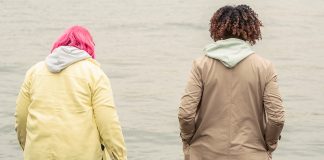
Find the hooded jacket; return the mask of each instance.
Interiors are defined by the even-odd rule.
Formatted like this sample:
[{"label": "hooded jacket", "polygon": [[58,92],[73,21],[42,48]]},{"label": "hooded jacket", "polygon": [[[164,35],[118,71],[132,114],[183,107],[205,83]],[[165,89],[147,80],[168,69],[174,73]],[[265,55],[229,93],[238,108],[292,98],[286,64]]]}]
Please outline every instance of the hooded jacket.
[{"label": "hooded jacket", "polygon": [[88,53],[75,47],[66,46],[62,46],[57,48],[43,61],[36,64],[27,71],[26,75],[16,102],[16,129],[19,142],[24,152],[24,160],[31,160],[101,160],[103,156],[101,144],[105,146],[113,158],[119,160],[123,160],[127,159],[125,145],[113,98],[113,94],[111,88],[109,80],[96,61],[90,57]]},{"label": "hooded jacket", "polygon": [[180,126],[180,134],[183,141],[185,160],[265,160],[271,159],[271,154],[276,148],[284,122],[284,111],[277,81],[277,75],[272,64],[267,60],[254,53],[249,44],[239,39],[232,38],[224,40],[221,40],[207,46],[204,50],[206,55],[194,61],[183,97],[182,96],[178,115]]}]

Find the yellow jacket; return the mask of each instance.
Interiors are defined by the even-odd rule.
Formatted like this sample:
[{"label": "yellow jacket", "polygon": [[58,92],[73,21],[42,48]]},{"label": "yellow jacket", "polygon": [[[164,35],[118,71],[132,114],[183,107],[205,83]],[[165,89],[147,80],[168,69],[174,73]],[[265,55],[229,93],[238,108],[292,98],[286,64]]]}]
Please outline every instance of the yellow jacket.
[{"label": "yellow jacket", "polygon": [[46,63],[47,62],[40,62],[33,66],[27,73],[16,102],[16,129],[19,142],[24,152],[24,160],[47,160],[51,159],[60,160],[101,160],[104,153],[101,148],[102,143],[109,153],[112,159],[123,160],[127,159],[125,145],[113,98],[112,92],[109,80],[96,61],[90,58],[86,57],[66,66],[57,72],[51,72]]}]

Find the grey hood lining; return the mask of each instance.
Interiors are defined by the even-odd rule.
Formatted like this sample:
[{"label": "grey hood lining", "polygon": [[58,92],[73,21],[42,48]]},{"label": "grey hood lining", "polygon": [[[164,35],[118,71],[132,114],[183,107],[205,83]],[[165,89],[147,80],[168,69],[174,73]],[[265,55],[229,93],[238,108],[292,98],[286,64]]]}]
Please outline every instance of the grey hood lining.
[{"label": "grey hood lining", "polygon": [[46,65],[49,71],[53,73],[58,73],[60,72],[74,63],[91,57],[86,51],[79,49],[75,47],[69,46],[61,46],[55,49],[54,49],[52,53],[46,57],[45,62]]}]

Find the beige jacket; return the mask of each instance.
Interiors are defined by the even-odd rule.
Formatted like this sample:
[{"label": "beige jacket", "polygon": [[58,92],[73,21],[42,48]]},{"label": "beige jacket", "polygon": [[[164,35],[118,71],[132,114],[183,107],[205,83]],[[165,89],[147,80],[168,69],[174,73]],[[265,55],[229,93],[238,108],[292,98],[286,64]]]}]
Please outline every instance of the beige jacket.
[{"label": "beige jacket", "polygon": [[[16,129],[19,142],[24,152],[24,160],[102,160],[103,152],[100,145],[103,144],[113,159],[122,160],[126,160],[126,149],[114,101],[109,79],[100,68],[98,63],[85,53],[74,48],[68,47],[56,50],[61,52],[51,54],[52,58],[56,58],[61,57],[60,60],[53,60],[53,62],[61,64],[51,68],[43,62],[38,63],[28,70],[17,100],[16,113]],[[70,60],[76,59],[78,57],[76,62]]]},{"label": "beige jacket", "polygon": [[276,148],[284,122],[284,111],[277,81],[277,76],[271,63],[256,54],[251,54],[234,67],[230,68],[226,67],[221,61],[205,56],[194,61],[189,80],[183,97],[182,97],[178,115],[180,124],[181,135],[184,145],[185,160],[264,160],[271,159],[271,154]]}]

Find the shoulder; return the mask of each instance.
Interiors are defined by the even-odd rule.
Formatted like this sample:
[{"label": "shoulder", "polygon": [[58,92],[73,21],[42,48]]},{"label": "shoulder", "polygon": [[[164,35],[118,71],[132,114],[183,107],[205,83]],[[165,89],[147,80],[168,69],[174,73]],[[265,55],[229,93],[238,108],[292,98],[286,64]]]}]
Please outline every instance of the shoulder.
[{"label": "shoulder", "polygon": [[275,67],[271,61],[265,58],[260,55],[256,54],[251,54],[253,55],[249,56],[249,59],[253,61],[254,62],[253,64],[262,71],[262,73],[266,75],[267,79],[269,76],[272,77],[274,76],[277,75],[275,68]]},{"label": "shoulder", "polygon": [[202,74],[205,72],[203,71],[210,67],[212,63],[216,63],[214,62],[216,61],[204,55],[202,56],[201,56],[193,60],[192,67],[192,71],[196,72],[197,73]]},{"label": "shoulder", "polygon": [[85,69],[89,72],[91,73],[88,73],[92,75],[92,80],[96,81],[104,79],[105,80],[109,81],[109,78],[108,77],[101,67],[100,68],[100,63],[94,59],[90,58],[89,58],[85,60],[80,63],[82,67],[86,67],[83,69]]},{"label": "shoulder", "polygon": [[26,74],[28,75],[32,75],[33,74],[38,70],[44,67],[45,63],[44,61],[39,61],[41,62],[38,62],[30,67],[27,71]]},{"label": "shoulder", "polygon": [[252,54],[248,57],[246,59],[251,66],[255,69],[261,71],[259,72],[266,75],[276,72],[273,70],[275,70],[273,65],[271,61],[265,58],[258,54],[254,53],[255,54]]},{"label": "shoulder", "polygon": [[82,69],[90,71],[92,74],[97,75],[103,75],[105,74],[101,67],[100,68],[100,63],[97,61],[91,58],[89,58],[84,60],[83,60],[79,62],[78,63],[78,68],[82,68]]},{"label": "shoulder", "polygon": [[26,71],[24,81],[26,82],[30,82],[38,71],[39,70],[44,67],[41,66],[44,66],[44,61],[41,61],[33,65]]},{"label": "shoulder", "polygon": [[216,60],[205,55],[199,57],[195,59],[194,59],[193,63],[193,67],[197,68],[201,71],[208,69],[212,66],[215,65],[219,65],[223,66],[219,60]]},{"label": "shoulder", "polygon": [[201,67],[207,63],[209,63],[213,61],[213,59],[205,55],[202,56],[197,58],[193,60],[193,65],[197,66],[201,66]]},{"label": "shoulder", "polygon": [[100,65],[99,62],[98,62],[95,60],[91,58],[86,58],[88,59],[85,59],[81,61],[77,62],[82,65],[86,65],[88,67],[93,68],[100,69]]},{"label": "shoulder", "polygon": [[265,58],[258,54],[255,53],[251,55],[246,59],[252,60],[255,64],[260,65],[266,68],[267,68],[272,65],[271,61]]}]

